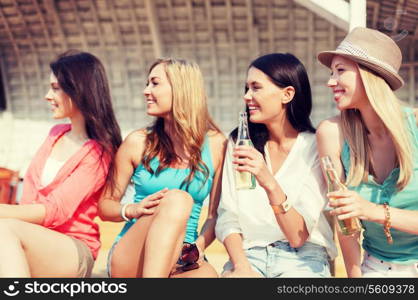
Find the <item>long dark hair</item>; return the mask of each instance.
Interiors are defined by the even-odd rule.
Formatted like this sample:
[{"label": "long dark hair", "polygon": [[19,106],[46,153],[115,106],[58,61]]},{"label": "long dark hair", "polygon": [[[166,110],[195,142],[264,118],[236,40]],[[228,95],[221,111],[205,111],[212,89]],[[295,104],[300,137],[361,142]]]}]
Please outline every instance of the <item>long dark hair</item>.
[{"label": "long dark hair", "polygon": [[114,186],[114,159],[116,152],[122,141],[120,129],[115,117],[112,105],[109,86],[105,70],[100,60],[90,53],[74,50],[70,50],[58,56],[56,60],[50,63],[50,67],[60,86],[80,111],[85,119],[86,130],[89,138],[94,140],[102,146],[102,151],[101,155],[105,154],[110,160],[109,170],[106,180],[113,190]]},{"label": "long dark hair", "polygon": [[[286,116],[293,128],[299,132],[307,131],[315,134],[315,129],[312,124],[310,119],[310,115],[312,108],[312,98],[310,85],[307,73],[303,64],[293,55],[289,53],[272,53],[260,57],[256,59],[249,65],[248,69],[252,67],[256,68],[266,74],[275,85],[281,88],[292,86],[295,90],[295,94],[293,100],[286,104]],[[267,128],[264,124],[258,123],[252,123],[249,118],[249,111],[247,106],[246,108],[251,139],[256,149],[264,155],[264,147],[269,137],[269,133]],[[238,128],[235,128],[230,134],[234,141],[236,140]],[[248,92],[246,87],[245,92]]]}]

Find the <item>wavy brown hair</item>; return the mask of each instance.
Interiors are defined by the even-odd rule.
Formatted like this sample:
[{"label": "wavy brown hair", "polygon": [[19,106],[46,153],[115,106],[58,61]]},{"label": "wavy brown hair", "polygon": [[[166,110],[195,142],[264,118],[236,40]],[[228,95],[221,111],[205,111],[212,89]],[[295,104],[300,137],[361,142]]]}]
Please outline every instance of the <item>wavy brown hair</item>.
[{"label": "wavy brown hair", "polygon": [[107,175],[106,182],[113,189],[115,185],[113,177],[115,171],[114,164],[114,158],[122,140],[119,126],[116,120],[113,109],[108,81],[104,67],[98,58],[89,53],[75,50],[69,50],[59,55],[56,60],[50,63],[50,68],[57,79],[60,86],[81,112],[85,120],[85,124],[88,137],[96,141],[102,148],[102,159],[104,154],[110,161],[109,170]]},{"label": "wavy brown hair", "polygon": [[[186,191],[197,172],[204,173],[204,178],[203,187],[209,176],[209,170],[207,166],[203,161],[201,157],[201,149],[206,135],[209,130],[221,131],[210,117],[207,106],[207,99],[204,86],[203,77],[199,67],[196,63],[184,60],[171,58],[165,59],[159,59],[153,63],[149,70],[149,74],[159,63],[163,65],[172,89],[172,105],[171,118],[173,123],[172,126],[177,137],[181,138],[184,147],[189,156],[188,168],[191,172],[182,183],[181,187],[186,186]],[[164,124],[165,120],[158,116],[154,123],[148,128],[145,148],[142,163],[151,174],[155,174],[150,165],[151,160],[155,157],[159,158],[160,163],[155,173],[157,174],[174,163],[182,160],[175,152],[172,139],[164,130]]]}]

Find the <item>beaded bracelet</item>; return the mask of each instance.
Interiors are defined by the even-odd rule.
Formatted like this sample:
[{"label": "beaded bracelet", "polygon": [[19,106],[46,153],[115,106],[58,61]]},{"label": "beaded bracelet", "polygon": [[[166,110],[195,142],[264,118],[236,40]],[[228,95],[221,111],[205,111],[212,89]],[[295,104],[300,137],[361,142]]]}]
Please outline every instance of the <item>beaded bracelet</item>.
[{"label": "beaded bracelet", "polygon": [[389,244],[393,244],[393,239],[391,235],[390,229],[391,225],[391,218],[390,213],[389,206],[387,202],[386,201],[383,205],[385,214],[384,228],[384,233],[386,237],[388,245]]}]

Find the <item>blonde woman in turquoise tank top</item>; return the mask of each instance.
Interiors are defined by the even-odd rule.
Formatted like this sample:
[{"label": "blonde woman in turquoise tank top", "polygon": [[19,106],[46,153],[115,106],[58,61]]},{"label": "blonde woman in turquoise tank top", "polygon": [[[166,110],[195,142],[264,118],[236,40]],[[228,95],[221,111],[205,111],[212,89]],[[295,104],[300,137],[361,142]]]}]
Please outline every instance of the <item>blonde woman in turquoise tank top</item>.
[{"label": "blonde woman in turquoise tank top", "polygon": [[[150,67],[147,84],[144,93],[148,115],[156,117],[155,121],[149,128],[133,131],[123,142],[116,156],[116,186],[113,190],[109,187],[103,195],[99,204],[100,214],[103,220],[119,222],[126,220],[124,228],[118,236],[109,254],[108,272],[111,277],[218,277],[215,269],[204,258],[204,251],[215,238],[214,230],[220,193],[220,184],[226,140],[224,136],[209,116],[201,71],[195,63],[174,59],[159,59]],[[208,216],[199,236],[197,232],[198,222],[203,201],[209,196]],[[120,201],[130,180],[134,184],[135,194],[133,203],[121,205]]]},{"label": "blonde woman in turquoise tank top", "polygon": [[337,199],[329,204],[335,209],[330,213],[342,220],[352,217],[359,217],[363,227],[363,260],[359,243],[359,234],[345,236],[338,234],[348,277],[418,277],[418,143],[417,110],[403,106],[393,91],[403,86],[403,81],[398,72],[402,59],[401,51],[392,39],[379,31],[365,28],[356,28],[348,34],[335,51],[323,51],[318,56],[319,61],[331,69],[331,75],[327,85],[333,90],[335,103],[341,114],[320,123],[317,132],[318,149],[321,156],[329,155],[332,159],[349,190],[329,193],[328,197]]}]

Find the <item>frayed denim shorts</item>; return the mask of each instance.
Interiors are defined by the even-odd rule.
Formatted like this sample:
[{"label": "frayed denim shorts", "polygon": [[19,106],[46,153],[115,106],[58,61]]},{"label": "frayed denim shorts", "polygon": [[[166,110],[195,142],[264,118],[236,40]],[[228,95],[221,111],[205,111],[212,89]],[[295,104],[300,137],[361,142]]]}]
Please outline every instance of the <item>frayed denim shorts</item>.
[{"label": "frayed denim shorts", "polygon": [[[281,241],[277,241],[264,247],[257,246],[245,250],[246,256],[254,270],[267,278],[290,277],[296,277],[300,278],[307,277],[331,277],[327,251],[324,247],[308,242],[298,248],[291,247],[288,242]],[[223,272],[234,269],[230,261],[225,264]]]}]

